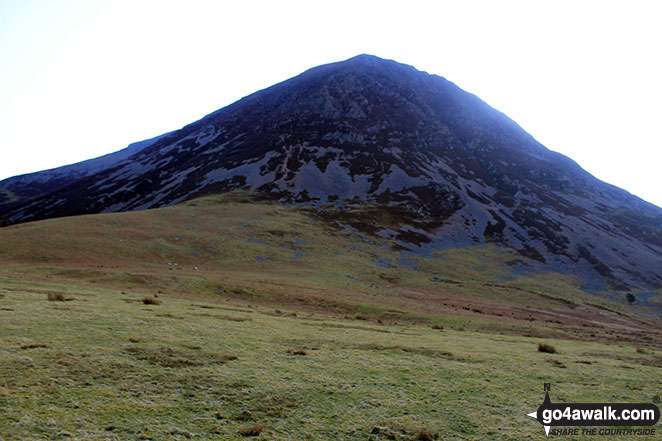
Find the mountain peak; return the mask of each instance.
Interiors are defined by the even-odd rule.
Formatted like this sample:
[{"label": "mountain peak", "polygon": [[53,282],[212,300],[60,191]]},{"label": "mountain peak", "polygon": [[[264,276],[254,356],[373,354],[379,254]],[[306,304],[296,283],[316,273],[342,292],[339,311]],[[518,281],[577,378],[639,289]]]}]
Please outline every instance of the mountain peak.
[{"label": "mountain peak", "polygon": [[343,75],[361,73],[370,76],[382,75],[395,79],[404,80],[408,74],[413,75],[421,75],[427,77],[433,77],[426,73],[418,71],[414,67],[388,59],[384,59],[374,55],[368,54],[360,54],[348,59],[315,67],[287,81],[295,81],[309,76],[319,78],[331,74],[338,74]]},{"label": "mountain peak", "polygon": [[393,60],[381,58],[377,56],[370,54],[360,54],[338,63],[357,64],[361,64],[374,66],[381,65],[396,65],[407,66]]},{"label": "mountain peak", "polygon": [[383,237],[394,235],[412,240],[409,246],[454,247],[492,243],[518,250],[527,265],[545,265],[594,275],[586,279],[590,288],[639,286],[662,287],[662,210],[594,178],[570,159],[545,148],[506,116],[444,79],[391,60],[364,54],[339,62],[320,66],[245,98],[175,132],[159,138],[131,156],[90,175],[59,178],[49,193],[16,199],[14,186],[1,182],[0,195],[9,195],[10,203],[0,207],[0,215],[7,224],[67,215],[134,210],[164,206],[200,196],[244,187],[267,198],[314,205],[357,203],[376,204],[400,220],[400,229],[376,229]]},{"label": "mountain peak", "polygon": [[363,53],[364,54],[359,54],[346,60],[347,61],[351,61],[351,60],[368,62],[369,61],[385,61],[385,60],[377,56],[371,54]]}]

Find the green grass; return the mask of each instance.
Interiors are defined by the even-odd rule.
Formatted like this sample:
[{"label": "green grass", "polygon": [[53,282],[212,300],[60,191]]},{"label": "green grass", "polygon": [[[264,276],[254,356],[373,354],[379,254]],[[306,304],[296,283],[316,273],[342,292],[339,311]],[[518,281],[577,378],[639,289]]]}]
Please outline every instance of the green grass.
[{"label": "green grass", "polygon": [[[394,242],[366,233],[347,232],[312,209],[256,202],[240,191],[159,210],[57,219],[3,228],[0,233],[0,440],[47,439],[115,440],[134,439],[405,440],[424,439],[457,440],[544,439],[540,424],[525,416],[542,402],[542,382],[552,383],[552,398],[559,401],[646,402],[659,393],[662,340],[658,319],[645,315],[646,308],[584,293],[573,277],[552,273],[514,274],[507,264],[518,256],[492,245],[439,251],[430,256],[403,255]],[[551,344],[558,353],[539,353],[538,343]],[[397,264],[402,256],[415,263],[416,269]],[[397,219],[386,215],[384,222],[397,229]],[[143,304],[145,297],[157,299],[162,304]],[[49,295],[66,301],[47,301]]]},{"label": "green grass", "polygon": [[[551,382],[553,399],[568,401],[648,401],[652,392],[660,388],[659,372],[662,353],[651,349],[639,354],[634,347],[588,342],[498,335],[415,326],[396,326],[337,319],[300,312],[295,316],[265,307],[249,308],[229,302],[209,304],[162,296],[163,305],[144,305],[140,294],[78,289],[71,293],[77,300],[66,302],[48,302],[45,293],[10,289],[1,300],[0,357],[0,439],[54,439],[66,432],[79,439],[185,439],[187,434],[202,439],[244,439],[239,432],[253,425],[263,425],[262,439],[284,440],[349,439],[355,440],[414,439],[421,430],[429,431],[446,440],[499,439],[543,439],[541,426],[524,415],[541,404],[543,382]],[[558,354],[539,353],[536,346],[541,342],[553,344]],[[291,354],[302,349],[306,355]]]},{"label": "green grass", "polygon": [[[344,231],[332,220],[323,221],[315,210],[253,201],[244,193],[238,192],[193,201],[169,208],[136,212],[73,217],[18,225],[0,230],[0,261],[8,274],[22,273],[78,282],[95,283],[108,288],[124,287],[132,289],[143,287],[214,295],[227,288],[239,287],[254,294],[289,301],[299,295],[309,299],[311,291],[322,290],[324,297],[344,302],[349,299],[367,305],[386,304],[420,313],[429,312],[434,302],[411,301],[417,292],[441,298],[470,299],[495,304],[524,304],[538,308],[561,307],[564,301],[580,302],[591,301],[627,314],[641,315],[647,311],[636,304],[616,303],[583,293],[577,280],[568,275],[546,272],[536,272],[525,275],[513,273],[507,263],[520,258],[511,251],[492,245],[442,250],[431,256],[403,255],[397,248],[400,244],[368,234]],[[417,266],[415,270],[397,263],[403,257]],[[461,283],[441,283],[434,280],[453,280]],[[355,217],[365,214],[356,209]],[[376,302],[374,296],[388,300]]]}]

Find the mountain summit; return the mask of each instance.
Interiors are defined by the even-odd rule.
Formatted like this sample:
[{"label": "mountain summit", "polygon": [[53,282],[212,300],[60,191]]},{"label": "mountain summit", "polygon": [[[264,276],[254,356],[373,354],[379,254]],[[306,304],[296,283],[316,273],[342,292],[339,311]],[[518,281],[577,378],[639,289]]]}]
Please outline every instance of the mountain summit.
[{"label": "mountain summit", "polygon": [[371,203],[401,217],[400,229],[374,227],[377,236],[400,238],[407,249],[458,247],[491,242],[517,250],[526,264],[582,274],[587,288],[656,289],[662,286],[662,209],[596,179],[569,158],[547,149],[505,115],[441,77],[421,72],[410,66],[368,55],[361,55],[345,61],[316,67],[282,83],[252,94],[181,129],[146,142],[130,152],[82,173],[71,173],[58,169],[0,181],[0,216],[6,224],[81,214],[135,210],[165,206],[203,195],[244,188],[269,198],[313,205],[342,207],[346,203]]}]

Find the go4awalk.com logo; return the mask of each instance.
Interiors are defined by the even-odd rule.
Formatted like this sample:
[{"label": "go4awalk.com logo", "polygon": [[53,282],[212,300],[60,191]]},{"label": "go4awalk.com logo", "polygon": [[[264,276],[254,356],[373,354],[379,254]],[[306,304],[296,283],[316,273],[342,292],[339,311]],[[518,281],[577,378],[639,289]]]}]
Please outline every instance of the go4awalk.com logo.
[{"label": "go4awalk.com logo", "polygon": [[656,405],[649,403],[552,403],[549,394],[551,387],[549,383],[544,383],[545,397],[543,402],[536,411],[527,414],[527,416],[535,418],[543,425],[546,435],[557,435],[586,436],[597,435],[601,436],[610,435],[620,436],[643,435],[651,436],[656,434],[656,428],[652,427],[660,420],[660,410]]}]

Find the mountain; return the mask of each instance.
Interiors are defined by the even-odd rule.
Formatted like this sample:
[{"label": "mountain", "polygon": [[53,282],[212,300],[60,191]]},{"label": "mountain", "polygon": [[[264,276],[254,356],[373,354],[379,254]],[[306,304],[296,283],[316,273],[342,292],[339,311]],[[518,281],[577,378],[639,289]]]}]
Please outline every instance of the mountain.
[{"label": "mountain", "polygon": [[167,134],[134,143],[119,151],[77,163],[48,170],[16,176],[0,181],[0,213],[22,204],[28,200],[42,196],[77,182],[82,179],[110,168],[152,144]]},{"label": "mountain", "polygon": [[[513,271],[551,270],[579,275],[587,290],[649,290],[662,288],[662,210],[614,186],[599,181],[567,157],[547,149],[506,116],[445,79],[396,62],[362,54],[346,61],[313,68],[294,78],[255,93],[174,132],[156,138],[128,157],[117,157],[92,170],[77,164],[66,173],[59,169],[2,181],[0,190],[21,197],[13,203],[0,205],[0,215],[5,225],[62,216],[145,209],[169,205],[201,196],[244,187],[267,198],[320,207],[320,216],[342,225],[360,228],[374,236],[398,240],[407,252],[433,252],[440,249],[492,243],[516,250],[522,258],[512,262]],[[398,219],[397,225],[384,226],[375,219],[350,219],[342,214],[349,204],[368,204]],[[43,178],[47,184],[32,184]]]}]

